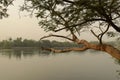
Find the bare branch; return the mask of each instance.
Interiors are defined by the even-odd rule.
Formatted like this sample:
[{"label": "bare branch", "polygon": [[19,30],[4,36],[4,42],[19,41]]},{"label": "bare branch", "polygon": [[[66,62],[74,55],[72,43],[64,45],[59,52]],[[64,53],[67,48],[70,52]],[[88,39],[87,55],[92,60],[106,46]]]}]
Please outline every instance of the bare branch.
[{"label": "bare branch", "polygon": [[87,47],[77,48],[78,47],[74,48],[71,48],[60,50],[52,48],[43,48],[41,49],[46,50],[56,53],[66,52],[75,51],[83,51],[87,49]]},{"label": "bare branch", "polygon": [[59,37],[67,39],[71,41],[75,41],[73,39],[63,36],[59,35],[55,35],[51,34],[50,35],[42,37],[41,40],[49,37]]},{"label": "bare branch", "polygon": [[6,9],[10,4],[14,3],[12,2],[16,0],[12,0],[7,4]]},{"label": "bare branch", "polygon": [[70,27],[74,27],[82,25],[89,22],[96,21],[107,21],[104,19],[89,19],[91,20],[87,20],[83,22],[76,24],[69,26]]},{"label": "bare branch", "polygon": [[101,38],[109,29],[110,25],[109,23],[106,29],[101,35]]},{"label": "bare branch", "polygon": [[74,2],[69,0],[62,0],[65,2],[74,4]]},{"label": "bare branch", "polygon": [[[48,48],[44,48],[42,47],[43,50],[46,50],[51,51],[57,53],[65,52],[76,51],[84,51],[90,48],[91,44],[90,46],[90,43],[85,40],[80,40],[79,39],[78,44],[83,44],[83,46],[81,47],[77,47],[65,49],[60,49]],[[96,46],[91,45],[94,47]]]},{"label": "bare branch", "polygon": [[62,28],[59,29],[53,31],[56,32],[66,29],[66,27]]},{"label": "bare branch", "polygon": [[69,31],[71,32],[73,39],[72,37],[73,41],[77,42],[79,40],[77,36],[76,36],[72,30]]},{"label": "bare branch", "polygon": [[[102,30],[100,26],[99,27],[100,31],[101,29],[101,33],[97,35],[98,34],[94,34],[96,33],[92,30],[91,31],[94,36],[99,40],[100,44],[102,44],[102,38],[103,36],[109,29],[110,24],[109,23],[105,31]],[[106,25],[105,24],[105,26],[106,26]]]},{"label": "bare branch", "polygon": [[[73,27],[80,26],[89,22],[94,21],[107,21],[103,19],[91,19],[89,20],[88,20],[81,22],[80,23],[68,26],[69,27]],[[63,28],[55,30],[54,31],[56,32],[66,29],[66,27],[63,27]]]},{"label": "bare branch", "polygon": [[99,22],[99,28],[102,33],[103,33],[103,31]]},{"label": "bare branch", "polygon": [[99,36],[96,34],[95,33],[92,29],[91,32],[99,41]]}]

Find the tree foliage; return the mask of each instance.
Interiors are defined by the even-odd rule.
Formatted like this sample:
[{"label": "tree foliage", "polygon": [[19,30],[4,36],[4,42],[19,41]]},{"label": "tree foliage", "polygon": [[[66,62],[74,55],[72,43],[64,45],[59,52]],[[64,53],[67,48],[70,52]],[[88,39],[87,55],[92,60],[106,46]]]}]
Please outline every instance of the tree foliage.
[{"label": "tree foliage", "polygon": [[0,0],[0,19],[2,19],[4,17],[8,17],[7,9],[9,5],[11,5],[14,0]]},{"label": "tree foliage", "polygon": [[[39,21],[40,26],[46,30],[47,31],[53,31],[55,32],[63,30],[75,32],[80,32],[83,28],[88,27],[93,24],[97,22],[101,22],[101,24],[107,25],[109,25],[114,28],[117,32],[120,32],[120,27],[118,25],[118,21],[120,18],[120,0],[25,0],[25,3],[23,7],[22,6],[22,10],[26,9],[33,12],[34,11],[35,11],[36,17],[40,18],[40,23]],[[103,25],[101,26],[105,27]]]}]

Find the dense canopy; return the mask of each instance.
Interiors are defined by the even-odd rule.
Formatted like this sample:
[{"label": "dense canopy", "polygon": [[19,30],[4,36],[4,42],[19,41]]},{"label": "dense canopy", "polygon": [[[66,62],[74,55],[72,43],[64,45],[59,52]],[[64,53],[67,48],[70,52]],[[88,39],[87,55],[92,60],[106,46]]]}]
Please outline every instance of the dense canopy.
[{"label": "dense canopy", "polygon": [[100,22],[111,26],[118,32],[120,32],[120,28],[117,24],[118,19],[119,21],[120,15],[120,0],[25,0],[25,3],[23,7],[22,6],[22,10],[26,9],[32,12],[35,11],[36,17],[40,18],[40,22],[39,23],[42,27],[43,28],[48,31],[57,31],[64,30],[64,29],[68,31],[77,31],[77,32],[83,28],[94,23],[99,21]]}]

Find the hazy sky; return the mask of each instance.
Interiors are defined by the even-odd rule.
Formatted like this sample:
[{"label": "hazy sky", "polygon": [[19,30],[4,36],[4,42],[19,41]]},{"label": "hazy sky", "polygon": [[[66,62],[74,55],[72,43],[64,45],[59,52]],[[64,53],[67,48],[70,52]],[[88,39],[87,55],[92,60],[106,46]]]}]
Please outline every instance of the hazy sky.
[{"label": "hazy sky", "polygon": [[32,39],[39,39],[43,34],[47,34],[43,31],[43,28],[42,30],[38,24],[38,20],[35,18],[34,17],[30,18],[29,16],[25,17],[26,14],[21,13],[23,12],[20,13],[21,17],[19,15],[19,9],[18,11],[19,7],[19,4],[23,3],[22,2],[22,0],[15,0],[17,1],[13,3],[15,3],[14,6],[10,6],[8,12],[10,16],[7,18],[3,18],[5,19],[0,20],[0,40],[3,39],[8,39],[10,37],[14,38],[19,37],[27,38]]},{"label": "hazy sky", "polygon": [[[28,16],[25,16],[29,14],[25,14],[21,12],[20,11],[20,15],[19,12],[18,8],[19,10],[19,5],[23,3],[22,1],[24,0],[17,0],[14,2],[14,6],[10,6],[8,12],[10,16],[7,18],[3,18],[5,19],[0,20],[0,40],[7,39],[11,37],[13,38],[13,39],[17,37],[21,37],[29,39],[32,39],[39,40],[42,36],[50,34],[45,32],[44,31],[44,30],[40,28],[40,26],[38,24],[39,21],[33,16],[32,18]],[[88,40],[97,39],[91,35],[90,35],[87,33],[85,33],[85,34],[80,37],[82,38],[86,38]],[[65,35],[69,35],[64,32],[59,32],[61,33],[56,33],[58,34]],[[65,40],[63,39],[59,39],[61,38],[57,39],[58,40]],[[53,39],[55,38],[51,38],[49,39]]]}]

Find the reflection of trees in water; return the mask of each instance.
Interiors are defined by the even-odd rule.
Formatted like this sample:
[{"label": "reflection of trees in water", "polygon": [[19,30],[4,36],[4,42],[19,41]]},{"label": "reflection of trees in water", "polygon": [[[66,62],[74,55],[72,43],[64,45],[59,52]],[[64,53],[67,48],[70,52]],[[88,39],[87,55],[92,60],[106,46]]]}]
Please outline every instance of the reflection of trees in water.
[{"label": "reflection of trees in water", "polygon": [[[120,69],[118,69],[117,71],[116,69],[117,76],[117,80],[120,80]],[[120,65],[120,60],[116,59],[115,58],[115,63],[119,65]]]},{"label": "reflection of trees in water", "polygon": [[117,75],[117,79],[120,80],[120,70],[116,70]]},{"label": "reflection of trees in water", "polygon": [[48,56],[52,53],[50,51],[42,50],[38,50],[39,56]]},{"label": "reflection of trees in water", "polygon": [[[23,56],[23,58],[26,57],[31,57],[36,55],[41,56],[49,56],[50,55],[55,56],[59,54],[63,54],[65,53],[56,53],[58,54],[54,53],[53,53],[49,51],[38,49],[30,49],[26,48],[28,49],[24,48],[26,49],[12,49],[4,50],[0,50],[0,55],[8,56],[10,58],[8,59],[14,58],[21,59]],[[95,54],[99,54],[95,51],[97,50],[86,50],[88,51],[83,52],[85,51],[81,52],[71,52],[75,54],[75,53],[79,55],[82,55],[88,53]],[[115,63],[120,65],[120,60],[115,60]],[[66,53],[64,54],[67,54],[68,54],[68,55],[72,53],[70,52]],[[99,53],[100,55],[100,52]],[[102,53],[102,52],[101,51],[101,53]]]},{"label": "reflection of trees in water", "polygon": [[2,50],[0,51],[1,55],[8,56],[10,60],[12,58],[21,59],[23,57],[24,58],[25,57],[29,57],[37,55],[42,56],[49,56],[50,54],[50,52],[49,51],[45,51],[33,49],[29,49],[21,50],[17,49],[19,50]]},{"label": "reflection of trees in water", "polygon": [[[10,60],[11,58],[21,59],[21,58],[31,57],[37,55],[37,56],[42,56],[43,57],[43,56],[49,56],[52,55],[52,56],[55,56],[59,54],[62,54],[62,53],[57,53],[57,54],[52,52],[54,52],[46,51],[46,50],[41,50],[41,49],[9,49],[9,50],[0,50],[0,55],[3,55],[9,57]],[[75,52],[76,54],[82,55],[85,54],[86,52],[85,53],[84,52]],[[67,55],[67,54],[72,54],[68,52],[68,53],[65,53]],[[88,51],[88,52],[90,52]],[[74,52],[73,52],[74,53]],[[64,54],[64,53],[63,54]]]}]

